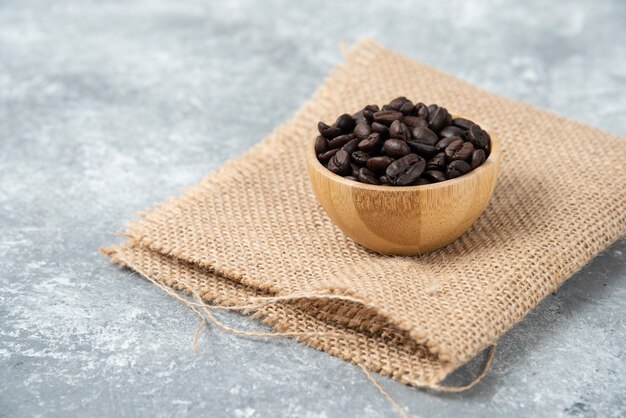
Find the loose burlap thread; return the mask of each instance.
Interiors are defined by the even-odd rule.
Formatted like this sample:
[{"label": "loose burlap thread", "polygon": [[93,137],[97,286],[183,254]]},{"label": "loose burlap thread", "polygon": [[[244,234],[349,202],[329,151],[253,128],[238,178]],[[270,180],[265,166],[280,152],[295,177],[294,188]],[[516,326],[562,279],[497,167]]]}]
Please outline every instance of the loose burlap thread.
[{"label": "loose burlap thread", "polygon": [[[223,165],[180,196],[146,211],[123,232],[128,241],[103,250],[114,262],[124,265],[157,283],[194,295],[216,306],[251,307],[243,311],[306,344],[407,384],[436,388],[449,373],[492,344],[534,306],[603,249],[626,232],[626,141],[612,135],[522,103],[502,98],[391,51],[368,39],[353,47],[311,99],[291,119],[242,156]],[[343,235],[330,221],[316,201],[305,171],[305,148],[315,135],[317,120],[332,121],[341,113],[354,112],[369,103],[382,104],[399,95],[428,103],[441,103],[452,112],[475,120],[497,133],[502,143],[503,161],[497,187],[486,211],[466,234],[444,249],[419,257],[394,257],[369,252]]]}]

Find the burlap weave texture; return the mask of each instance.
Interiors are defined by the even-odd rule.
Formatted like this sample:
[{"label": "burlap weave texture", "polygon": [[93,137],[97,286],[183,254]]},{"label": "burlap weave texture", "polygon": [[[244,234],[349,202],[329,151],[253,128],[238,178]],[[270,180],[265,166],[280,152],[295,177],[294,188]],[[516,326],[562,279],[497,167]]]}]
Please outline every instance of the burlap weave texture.
[{"label": "burlap weave texture", "polygon": [[[504,99],[386,49],[372,41],[362,41],[354,47],[307,104],[302,107],[293,118],[239,158],[214,171],[180,197],[168,201],[148,211],[126,228],[127,242],[106,250],[113,260],[155,280],[181,290],[195,289],[209,302],[229,305],[245,304],[252,297],[260,295],[294,296],[294,300],[274,303],[260,308],[253,314],[280,330],[318,333],[297,338],[307,344],[412,385],[431,386],[492,343],[539,302],[599,252],[626,232],[626,142],[615,136],[524,104]],[[496,190],[486,211],[468,232],[448,247],[423,257],[392,257],[369,252],[345,237],[329,220],[315,200],[305,171],[305,147],[316,134],[317,120],[332,121],[341,113],[351,113],[370,103],[382,104],[401,94],[422,102],[442,104],[452,113],[467,116],[496,132],[502,143],[503,160]],[[351,300],[327,299],[324,295],[345,296]]]}]

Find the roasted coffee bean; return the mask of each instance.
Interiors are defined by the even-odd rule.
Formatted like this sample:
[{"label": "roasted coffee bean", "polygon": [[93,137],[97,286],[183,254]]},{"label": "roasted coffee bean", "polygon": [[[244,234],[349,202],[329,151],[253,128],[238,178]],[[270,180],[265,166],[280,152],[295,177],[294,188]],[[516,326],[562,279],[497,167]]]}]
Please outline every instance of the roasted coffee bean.
[{"label": "roasted coffee bean", "polygon": [[338,128],[334,126],[330,126],[320,121],[318,124],[318,129],[321,135],[327,139],[331,139],[342,134],[342,131]]},{"label": "roasted coffee bean", "polygon": [[400,120],[396,120],[391,123],[389,130],[390,138],[401,139],[403,139],[402,129],[401,124],[402,126],[402,122]]},{"label": "roasted coffee bean", "polygon": [[449,160],[452,160],[452,156],[461,149],[464,143],[465,142],[461,139],[457,139],[449,144],[444,150],[444,153]]},{"label": "roasted coffee bean", "polygon": [[463,175],[471,171],[471,166],[466,162],[462,160],[454,160],[447,166],[447,170],[446,174],[448,179],[452,179]]},{"label": "roasted coffee bean", "polygon": [[367,123],[360,123],[355,126],[354,132],[355,136],[360,139],[364,139],[368,137],[371,133],[371,126]]},{"label": "roasted coffee bean", "polygon": [[380,174],[384,174],[387,168],[394,160],[387,156],[375,156],[377,157],[372,157],[368,160],[366,165],[368,169],[376,173]]},{"label": "roasted coffee bean", "polygon": [[352,176],[356,178],[358,177],[358,173],[361,167],[354,163],[351,163],[351,176]]},{"label": "roasted coffee bean", "polygon": [[360,124],[364,124],[369,125],[370,123],[366,117],[362,114],[361,114],[356,117],[354,117],[356,126],[357,126]]},{"label": "roasted coffee bean", "polygon": [[426,128],[428,124],[426,120],[423,118],[415,116],[405,116],[402,121],[405,124],[411,129],[421,127]]},{"label": "roasted coffee bean", "polygon": [[411,138],[411,134],[408,127],[402,122],[396,119],[391,125],[389,129],[390,138],[399,139],[406,141]]},{"label": "roasted coffee bean", "polygon": [[369,123],[365,116],[364,117],[363,112],[362,110],[358,112],[352,115],[352,116],[355,121],[355,126],[357,126],[360,124],[365,124],[369,125]]},{"label": "roasted coffee bean", "polygon": [[465,134],[465,130],[455,126],[446,126],[440,131],[439,132],[439,137],[444,138],[456,136],[461,137]]},{"label": "roasted coffee bean", "polygon": [[459,160],[470,161],[471,158],[474,151],[474,147],[471,143],[467,142],[459,141],[455,141],[446,148],[444,152],[450,161]]},{"label": "roasted coffee bean", "polygon": [[439,140],[437,134],[428,128],[422,127],[413,129],[412,133],[412,137],[414,141],[420,142],[425,144],[434,146]]},{"label": "roasted coffee bean", "polygon": [[406,141],[410,140],[412,138],[411,129],[406,124],[402,123],[401,125],[402,133],[402,138],[399,138]]},{"label": "roasted coffee bean", "polygon": [[409,101],[407,101],[398,109],[402,114],[406,116],[413,115],[415,112],[415,108],[413,104]]},{"label": "roasted coffee bean", "polygon": [[367,162],[371,157],[371,156],[372,155],[365,151],[356,151],[351,154],[351,158],[354,163],[360,166],[365,166]]},{"label": "roasted coffee bean", "polygon": [[411,150],[415,153],[426,159],[428,159],[434,156],[438,153],[438,149],[434,146],[429,145],[419,142],[411,140],[407,142]]},{"label": "roasted coffee bean", "polygon": [[417,118],[418,117],[423,119],[427,119],[428,117],[429,112],[428,108],[425,104],[420,102],[415,105]]},{"label": "roasted coffee bean", "polygon": [[389,128],[381,123],[375,122],[371,125],[372,132],[380,134],[381,139],[384,140],[389,138],[390,134]]},{"label": "roasted coffee bean", "polygon": [[377,133],[372,133],[365,139],[359,142],[358,148],[363,151],[372,151],[380,148],[382,143],[381,134]]},{"label": "roasted coffee bean", "polygon": [[478,167],[483,164],[486,158],[485,152],[481,149],[478,149],[473,152],[471,159],[471,168],[474,169]]},{"label": "roasted coffee bean", "polygon": [[339,175],[344,175],[348,174],[351,170],[350,159],[350,155],[344,150],[339,150],[330,160],[328,163],[327,168],[332,172]]},{"label": "roasted coffee bean", "polygon": [[332,139],[328,141],[328,145],[330,149],[340,148],[347,143],[355,138],[354,134],[346,134],[339,136]]},{"label": "roasted coffee bean", "polygon": [[328,146],[327,141],[323,136],[318,136],[315,141],[315,143],[314,147],[316,155],[322,154],[328,150]]},{"label": "roasted coffee bean", "polygon": [[318,154],[318,160],[324,164],[325,164],[339,151],[338,147],[337,149],[333,149],[329,150],[322,154]]},{"label": "roasted coffee bean", "polygon": [[458,177],[478,167],[488,159],[491,146],[490,135],[474,122],[464,118],[452,118],[446,108],[433,104],[428,106],[421,102],[414,103],[406,97],[398,97],[383,106],[367,105],[352,115],[343,114],[330,126],[320,121],[318,125],[320,136],[316,137],[314,147],[318,160],[328,169],[349,179],[365,183],[400,186],[435,183]]},{"label": "roasted coffee bean", "polygon": [[443,150],[449,146],[452,143],[456,141],[462,141],[464,140],[460,137],[456,136],[450,136],[452,137],[447,137],[437,142],[435,146],[439,150]]},{"label": "roasted coffee bean", "polygon": [[396,186],[407,186],[415,183],[419,179],[420,175],[424,172],[426,161],[416,154],[409,154],[395,161],[388,166],[385,172],[390,184]]},{"label": "roasted coffee bean", "polygon": [[388,106],[392,109],[395,110],[399,110],[405,103],[410,101],[405,97],[403,96],[396,98],[389,102]]},{"label": "roasted coffee bean", "polygon": [[405,141],[398,139],[389,139],[384,142],[382,150],[383,153],[393,158],[399,158],[411,153],[411,150]]},{"label": "roasted coffee bean", "polygon": [[378,106],[376,105],[368,105],[363,108],[362,112],[368,123],[372,123],[373,121],[373,114],[379,111],[380,110]]},{"label": "roasted coffee bean", "polygon": [[381,123],[385,125],[390,125],[393,121],[397,120],[401,120],[403,118],[403,114],[401,112],[393,110],[385,110],[374,113],[373,117],[375,122]]},{"label": "roasted coffee bean", "polygon": [[346,151],[350,154],[351,154],[356,151],[357,151],[360,140],[358,138],[354,138],[340,148]]},{"label": "roasted coffee bean", "polygon": [[362,167],[359,172],[358,179],[362,183],[378,185],[382,183],[381,182],[375,173],[365,167]]},{"label": "roasted coffee bean", "polygon": [[334,124],[334,126],[340,129],[342,133],[351,133],[355,126],[355,121],[350,114],[343,114],[339,116]]},{"label": "roasted coffee bean", "polygon": [[448,112],[445,108],[441,107],[437,107],[435,111],[431,113],[429,111],[428,123],[430,129],[436,132],[440,131],[446,124],[447,121],[450,116]]},{"label": "roasted coffee bean", "polygon": [[456,118],[452,120],[452,125],[456,126],[465,130],[469,130],[474,124],[474,122],[464,118]]},{"label": "roasted coffee bean", "polygon": [[442,152],[440,152],[427,161],[426,170],[445,170],[447,160],[445,154]]},{"label": "roasted coffee bean", "polygon": [[486,149],[489,143],[490,138],[487,132],[482,129],[479,125],[474,124],[467,133],[467,137],[468,141],[472,143],[476,148],[481,148]]},{"label": "roasted coffee bean", "polygon": [[441,171],[437,170],[427,170],[421,175],[424,177],[432,181],[433,182],[439,182],[444,181],[447,179],[445,174]]}]

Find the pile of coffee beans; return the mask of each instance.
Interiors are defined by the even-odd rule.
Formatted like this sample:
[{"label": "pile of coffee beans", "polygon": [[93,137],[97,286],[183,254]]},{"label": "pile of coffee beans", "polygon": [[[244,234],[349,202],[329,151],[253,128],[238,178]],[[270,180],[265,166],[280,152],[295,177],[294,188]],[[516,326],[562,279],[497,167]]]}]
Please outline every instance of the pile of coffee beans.
[{"label": "pile of coffee beans", "polygon": [[398,97],[380,108],[376,105],[368,105],[353,115],[343,114],[331,125],[319,121],[318,128],[320,135],[315,140],[315,150],[318,160],[331,171],[348,179],[368,184],[398,186],[419,185],[440,182],[461,176],[480,166],[488,158],[490,147],[490,136],[479,125],[465,118],[453,118],[445,108],[434,104],[413,103],[405,97]]}]

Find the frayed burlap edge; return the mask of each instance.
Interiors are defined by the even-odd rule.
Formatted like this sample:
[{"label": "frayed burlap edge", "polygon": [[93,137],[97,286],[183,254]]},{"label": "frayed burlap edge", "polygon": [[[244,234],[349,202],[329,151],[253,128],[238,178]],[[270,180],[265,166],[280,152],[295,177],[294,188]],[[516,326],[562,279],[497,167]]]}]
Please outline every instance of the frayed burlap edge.
[{"label": "frayed burlap edge", "polygon": [[[444,391],[454,391],[463,390],[477,383],[477,378],[462,387],[445,387],[439,384],[456,367],[452,364],[440,361],[422,346],[409,339],[383,319],[372,315],[360,316],[358,308],[348,312],[339,308],[338,314],[330,318],[314,304],[323,301],[323,294],[316,298],[305,297],[286,301],[264,301],[269,295],[182,261],[161,255],[150,250],[133,244],[123,244],[101,249],[114,263],[131,269],[156,285],[161,284],[186,294],[198,293],[211,309],[247,305],[249,309],[236,309],[272,327],[277,333],[290,333],[302,335],[287,335],[308,346],[320,350],[408,385]],[[336,320],[337,316],[350,318],[351,323],[342,323]],[[363,323],[368,322],[373,329],[364,328]]]}]

